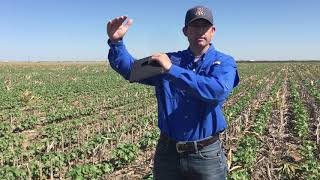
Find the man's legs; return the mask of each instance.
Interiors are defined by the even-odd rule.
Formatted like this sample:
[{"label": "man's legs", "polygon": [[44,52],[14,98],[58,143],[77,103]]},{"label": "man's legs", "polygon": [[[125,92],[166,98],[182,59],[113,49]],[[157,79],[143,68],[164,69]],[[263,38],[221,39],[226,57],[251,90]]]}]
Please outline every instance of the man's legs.
[{"label": "man's legs", "polygon": [[155,180],[174,180],[183,179],[179,169],[179,154],[176,152],[175,145],[162,138],[160,138],[157,145],[155,154],[154,158],[154,162],[153,175]]}]

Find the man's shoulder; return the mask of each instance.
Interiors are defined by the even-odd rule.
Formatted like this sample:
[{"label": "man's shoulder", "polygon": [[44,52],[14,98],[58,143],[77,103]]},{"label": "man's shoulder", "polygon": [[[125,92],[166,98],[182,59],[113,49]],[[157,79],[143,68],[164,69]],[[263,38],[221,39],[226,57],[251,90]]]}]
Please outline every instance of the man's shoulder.
[{"label": "man's shoulder", "polygon": [[236,65],[236,61],[235,60],[232,56],[227,54],[220,51],[217,51],[216,49],[216,61],[218,61],[222,64],[229,65]]}]

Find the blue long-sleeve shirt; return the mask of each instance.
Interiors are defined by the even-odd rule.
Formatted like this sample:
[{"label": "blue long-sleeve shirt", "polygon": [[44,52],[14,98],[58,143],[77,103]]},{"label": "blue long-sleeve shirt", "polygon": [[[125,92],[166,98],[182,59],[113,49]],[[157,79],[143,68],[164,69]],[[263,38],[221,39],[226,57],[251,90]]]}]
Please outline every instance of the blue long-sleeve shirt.
[{"label": "blue long-sleeve shirt", "polygon": [[[173,64],[167,73],[144,80],[140,83],[151,85],[155,87],[158,106],[158,124],[160,131],[176,141],[190,141],[199,140],[223,131],[227,125],[222,111],[222,107],[224,102],[234,87],[238,86],[239,80],[236,63],[233,58],[218,51],[211,45],[207,52],[201,56],[200,60],[194,63],[195,58],[190,49],[167,54]],[[112,68],[128,80],[134,59],[127,50],[122,40],[116,43],[109,43],[110,48],[108,56],[109,61]]]}]

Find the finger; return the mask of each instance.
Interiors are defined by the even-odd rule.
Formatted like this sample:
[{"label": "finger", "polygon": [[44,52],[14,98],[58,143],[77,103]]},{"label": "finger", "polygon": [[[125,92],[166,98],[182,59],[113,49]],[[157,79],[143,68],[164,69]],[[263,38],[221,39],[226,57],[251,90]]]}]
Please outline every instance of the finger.
[{"label": "finger", "polygon": [[149,59],[150,63],[152,61],[157,61],[158,60],[158,56],[154,55],[153,55],[152,56],[151,55]]},{"label": "finger", "polygon": [[110,29],[115,27],[115,24],[117,20],[117,18],[115,18],[111,20],[108,22],[108,28],[110,28]]},{"label": "finger", "polygon": [[119,22],[123,23],[127,17],[125,16],[120,16],[116,18],[117,20],[117,22]]},{"label": "finger", "polygon": [[151,56],[158,57],[162,54],[161,53],[157,53]]},{"label": "finger", "polygon": [[133,23],[133,19],[130,19],[126,22],[125,27],[128,28],[129,28],[129,25],[130,27]]},{"label": "finger", "polygon": [[157,60],[159,56],[156,54],[155,54],[151,56],[151,60]]},{"label": "finger", "polygon": [[134,20],[130,19],[122,26],[124,32],[127,32],[129,28],[133,23],[133,21]]},{"label": "finger", "polygon": [[111,27],[111,20],[109,20],[107,24],[107,29],[108,31]]},{"label": "finger", "polygon": [[161,63],[161,57],[159,53],[152,55],[150,58],[149,62],[156,62]]},{"label": "finger", "polygon": [[111,27],[116,27],[120,18],[118,17],[117,17],[113,19],[111,23]]},{"label": "finger", "polygon": [[109,21],[110,23],[109,28],[113,28],[117,26],[118,22],[120,19],[120,17],[117,17]]},{"label": "finger", "polygon": [[126,16],[120,16],[116,18],[115,25],[116,27],[120,27],[127,18]]},{"label": "finger", "polygon": [[111,24],[114,24],[121,19],[121,16],[117,16],[119,17],[115,17],[115,18],[111,20]]},{"label": "finger", "polygon": [[148,61],[148,64],[156,63],[160,63],[158,58],[156,57],[158,56],[151,56]]}]

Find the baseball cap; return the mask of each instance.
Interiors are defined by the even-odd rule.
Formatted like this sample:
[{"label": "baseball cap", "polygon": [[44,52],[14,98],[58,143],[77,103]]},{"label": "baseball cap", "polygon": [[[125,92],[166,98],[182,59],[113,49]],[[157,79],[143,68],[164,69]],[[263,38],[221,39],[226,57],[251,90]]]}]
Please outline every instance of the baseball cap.
[{"label": "baseball cap", "polygon": [[198,19],[204,19],[211,23],[213,26],[213,18],[211,10],[209,8],[202,6],[195,6],[187,11],[185,18],[185,26],[186,26],[192,22]]}]

